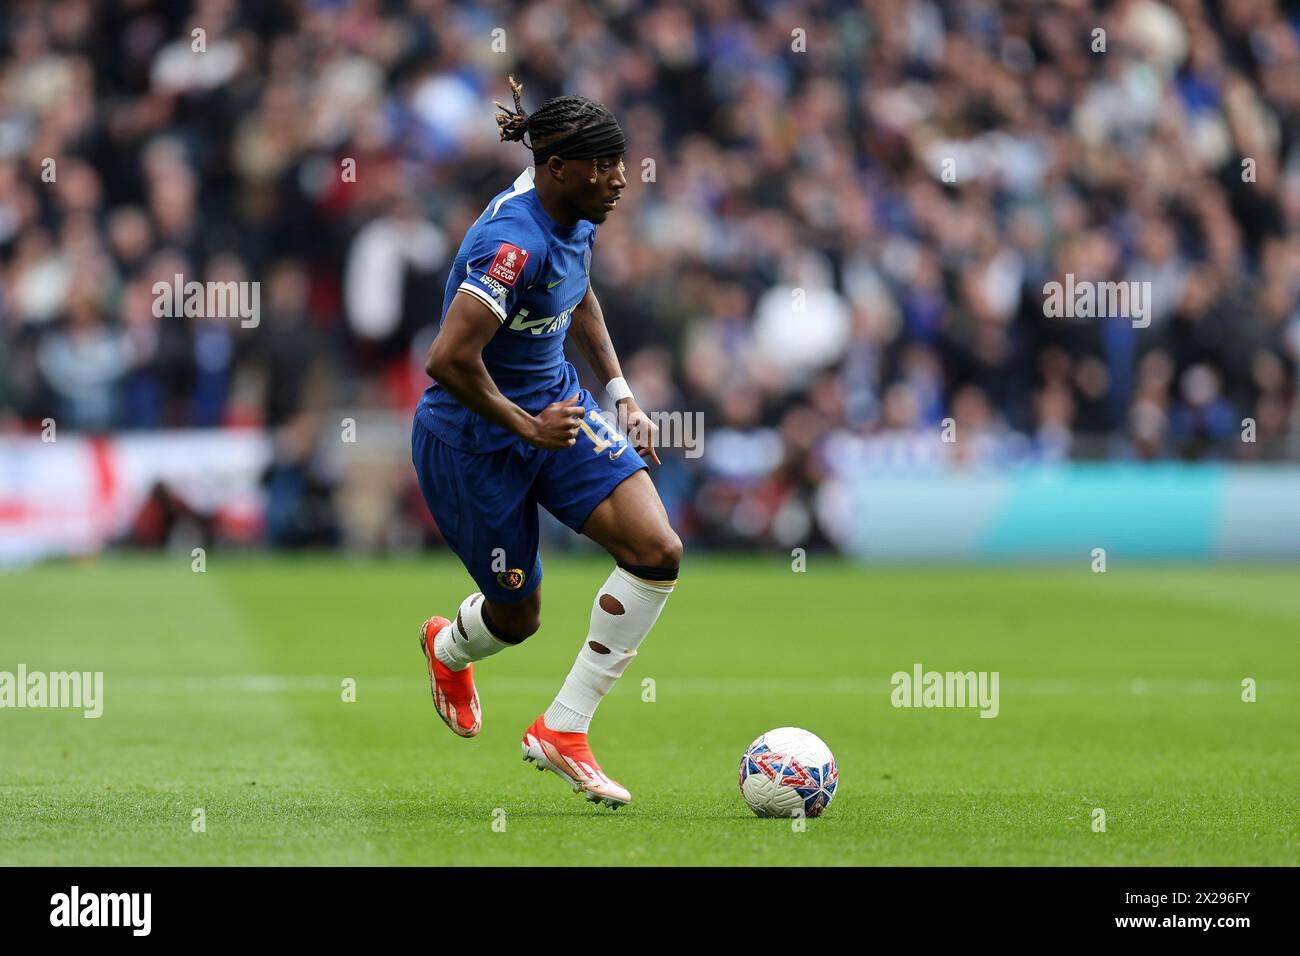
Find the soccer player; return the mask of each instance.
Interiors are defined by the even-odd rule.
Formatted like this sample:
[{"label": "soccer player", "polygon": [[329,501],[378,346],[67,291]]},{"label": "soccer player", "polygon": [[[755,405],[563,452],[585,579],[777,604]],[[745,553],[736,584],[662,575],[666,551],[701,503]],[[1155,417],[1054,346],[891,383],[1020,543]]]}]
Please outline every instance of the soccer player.
[{"label": "soccer player", "polygon": [[[676,583],[682,550],[641,456],[658,463],[655,426],[638,406],[625,380],[588,277],[596,229],[616,206],[625,187],[624,134],[610,110],[581,96],[559,96],[526,115],[519,85],[510,77],[515,109],[497,103],[501,140],[525,142],[535,163],[489,202],[462,242],[445,291],[440,331],[429,352],[425,369],[435,381],[423,395],[413,422],[412,452],[423,496],[448,545],[458,555],[479,589],[463,600],[453,620],[432,616],[420,629],[436,710],[452,731],[466,738],[479,733],[483,718],[471,664],[522,642],[539,629],[542,567],[538,549],[538,505],[607,549],[616,565],[595,595],[588,629],[575,661],[553,702],[523,734],[523,758],[557,774],[589,800],[615,807],[630,803],[630,793],[602,771],[586,740],[597,705],[629,665]],[[619,410],[628,436],[606,417],[564,356],[564,340],[569,332]]]}]

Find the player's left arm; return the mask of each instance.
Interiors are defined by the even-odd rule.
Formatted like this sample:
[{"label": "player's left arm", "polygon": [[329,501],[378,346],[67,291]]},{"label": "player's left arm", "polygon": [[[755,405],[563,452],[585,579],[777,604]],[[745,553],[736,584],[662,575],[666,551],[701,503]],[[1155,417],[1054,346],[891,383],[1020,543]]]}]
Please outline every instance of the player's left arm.
[{"label": "player's left arm", "polygon": [[[569,333],[592,370],[603,384],[622,376],[620,364],[606,326],[602,310],[590,283],[586,294],[573,312]],[[634,398],[625,398],[618,401],[619,424],[638,453],[656,464],[661,464],[655,448],[657,441],[657,426],[639,407]]]}]

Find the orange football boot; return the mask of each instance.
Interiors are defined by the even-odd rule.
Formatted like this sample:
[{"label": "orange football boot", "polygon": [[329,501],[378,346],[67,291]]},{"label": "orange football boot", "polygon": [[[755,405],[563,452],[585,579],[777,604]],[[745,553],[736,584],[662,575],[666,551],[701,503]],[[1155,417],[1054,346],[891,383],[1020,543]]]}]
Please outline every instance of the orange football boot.
[{"label": "orange football boot", "polygon": [[459,671],[452,670],[437,659],[434,652],[435,640],[439,631],[452,625],[448,619],[434,615],[421,626],[420,645],[427,662],[433,702],[439,715],[452,731],[462,737],[472,737],[480,733],[482,722],[481,706],[472,675],[472,663]]},{"label": "orange football boot", "polygon": [[560,776],[578,793],[583,793],[588,801],[602,803],[613,808],[631,804],[631,793],[603,773],[589,746],[586,733],[554,731],[545,725],[544,715],[538,717],[525,733],[522,741],[523,759],[534,763],[539,771],[550,770]]}]

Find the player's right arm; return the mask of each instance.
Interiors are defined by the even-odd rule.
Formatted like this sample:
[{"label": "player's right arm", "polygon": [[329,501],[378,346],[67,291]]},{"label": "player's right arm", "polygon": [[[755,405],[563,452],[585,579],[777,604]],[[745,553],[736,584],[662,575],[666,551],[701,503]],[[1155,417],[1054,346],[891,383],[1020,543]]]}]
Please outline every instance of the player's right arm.
[{"label": "player's right arm", "polygon": [[426,359],[426,372],[460,403],[484,418],[501,425],[538,448],[559,449],[574,445],[585,410],[577,402],[577,394],[561,402],[552,403],[534,417],[503,395],[492,380],[482,359],[482,351],[500,327],[500,319],[482,300],[474,295],[461,291],[453,297],[439,333],[432,344]]}]

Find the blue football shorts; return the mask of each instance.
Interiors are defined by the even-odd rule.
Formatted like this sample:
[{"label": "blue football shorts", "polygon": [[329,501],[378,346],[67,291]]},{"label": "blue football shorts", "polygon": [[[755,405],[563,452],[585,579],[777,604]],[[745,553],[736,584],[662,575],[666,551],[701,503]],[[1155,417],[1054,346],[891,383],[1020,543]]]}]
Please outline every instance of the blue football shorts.
[{"label": "blue football shorts", "polygon": [[470,454],[447,445],[416,418],[412,433],[412,456],[423,497],[446,542],[458,556],[485,597],[493,601],[516,602],[528,596],[541,584],[537,505],[542,506],[568,527],[578,533],[593,510],[623,481],[647,465],[585,389],[580,390],[579,401],[586,411],[574,446],[557,450],[538,449],[519,438],[501,450]]}]

